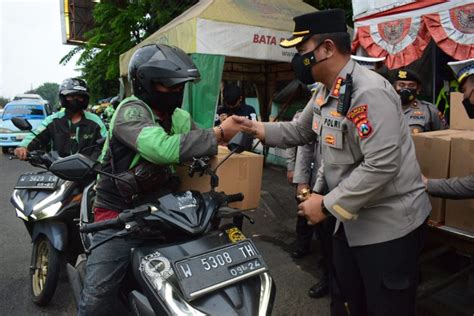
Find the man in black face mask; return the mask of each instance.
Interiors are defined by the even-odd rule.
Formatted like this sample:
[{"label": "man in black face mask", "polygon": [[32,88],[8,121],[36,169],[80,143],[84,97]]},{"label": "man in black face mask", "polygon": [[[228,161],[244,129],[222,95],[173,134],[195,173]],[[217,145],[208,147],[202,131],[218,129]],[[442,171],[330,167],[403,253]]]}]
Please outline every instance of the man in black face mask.
[{"label": "man in black face mask", "polygon": [[[284,47],[296,47],[297,53],[292,62],[297,78],[306,83],[321,82],[297,121],[262,123],[234,116],[226,120],[240,124],[243,131],[253,134],[267,145],[287,148],[318,140],[318,149],[322,159],[313,191],[298,207],[298,215],[303,216],[312,224],[328,222],[331,218],[336,222],[332,242],[332,278],[338,286],[331,285],[330,290],[335,303],[338,296],[342,297],[352,316],[372,315],[377,316],[416,315],[417,262],[425,234],[425,222],[432,209],[422,181],[420,169],[416,159],[415,150],[400,103],[400,98],[389,82],[376,73],[358,65],[350,59],[350,38],[346,31],[345,11],[338,9],[320,11],[296,17],[293,37],[279,44]],[[333,304],[332,315],[345,315],[350,314],[336,309],[339,304]]]},{"label": "man in black face mask", "polygon": [[[102,170],[129,179],[133,179],[136,186],[132,187],[124,185],[108,177],[99,177],[96,187],[97,194],[94,206],[94,222],[115,218],[123,211],[172,191],[176,188],[176,179],[172,174],[171,165],[192,160],[193,157],[212,156],[217,153],[218,142],[226,142],[236,133],[229,125],[232,120],[225,121],[218,127],[206,129],[196,129],[189,113],[181,109],[185,83],[199,80],[199,73],[189,56],[179,48],[161,44],[150,44],[137,49],[131,58],[128,71],[129,79],[134,94],[121,102],[113,115],[103,152]],[[78,315],[121,315],[127,313],[117,296],[118,290],[130,260],[130,249],[140,244],[143,240],[131,238],[124,239],[118,238],[105,243],[94,249],[87,260],[85,280]],[[95,234],[92,242],[96,243],[115,234],[119,230],[109,229]]]},{"label": "man in black face mask", "polygon": [[472,59],[454,62],[449,62],[448,64],[454,72],[459,83],[459,89],[463,94],[463,104],[466,111],[470,119],[474,119],[474,57]]},{"label": "man in black face mask", "polygon": [[28,151],[36,150],[40,149],[49,151],[53,150],[63,157],[79,152],[97,159],[100,152],[99,146],[95,146],[97,140],[106,136],[106,130],[105,126],[98,116],[89,112],[83,111],[87,108],[89,101],[89,95],[85,81],[77,78],[70,78],[64,80],[60,86],[59,91],[59,97],[61,105],[64,109],[47,117],[35,131],[27,136],[15,151],[15,155],[22,160],[26,160]]},{"label": "man in black face mask", "polygon": [[256,120],[257,118],[255,109],[251,106],[244,103],[244,100],[241,89],[235,84],[228,84],[224,87],[223,96],[224,102],[224,106],[219,107],[216,112],[217,116],[215,124],[218,125],[231,115],[244,116],[252,120]]},{"label": "man in black face mask", "polygon": [[405,118],[406,119],[410,129],[413,134],[430,131],[439,130],[447,128],[447,124],[442,113],[432,104],[426,101],[418,100],[417,98],[421,90],[422,84],[418,75],[411,70],[405,68],[397,69],[394,83],[394,87],[400,97]]}]

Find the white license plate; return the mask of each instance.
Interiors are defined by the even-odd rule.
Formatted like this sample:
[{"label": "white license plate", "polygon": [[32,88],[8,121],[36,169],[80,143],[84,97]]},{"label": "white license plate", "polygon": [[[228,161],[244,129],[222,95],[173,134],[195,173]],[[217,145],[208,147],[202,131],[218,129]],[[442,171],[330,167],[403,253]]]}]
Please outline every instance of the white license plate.
[{"label": "white license plate", "polygon": [[221,247],[217,249],[213,249],[206,253],[186,258],[175,262],[174,269],[180,287],[186,299],[191,300],[218,289],[250,277],[260,274],[268,269],[262,257],[253,243],[249,240],[245,240],[234,244]]}]

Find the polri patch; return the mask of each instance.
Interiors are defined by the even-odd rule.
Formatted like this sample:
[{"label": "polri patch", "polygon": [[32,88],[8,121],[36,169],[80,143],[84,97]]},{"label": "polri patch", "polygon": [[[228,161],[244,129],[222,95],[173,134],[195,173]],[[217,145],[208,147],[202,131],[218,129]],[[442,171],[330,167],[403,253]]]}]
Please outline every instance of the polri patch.
[{"label": "polri patch", "polygon": [[368,119],[368,106],[369,105],[366,104],[355,107],[346,116],[349,120],[353,122],[357,129],[360,138],[365,138],[369,137],[372,133],[373,129]]}]

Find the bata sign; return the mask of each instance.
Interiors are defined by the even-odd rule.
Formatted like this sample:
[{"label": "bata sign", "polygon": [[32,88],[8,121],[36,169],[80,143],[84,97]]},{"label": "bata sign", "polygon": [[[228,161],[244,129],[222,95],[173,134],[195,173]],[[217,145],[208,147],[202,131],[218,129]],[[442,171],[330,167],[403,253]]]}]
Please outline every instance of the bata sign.
[{"label": "bata sign", "polygon": [[286,38],[280,38],[277,42],[277,38],[275,36],[256,34],[254,34],[253,37],[253,43],[271,45],[280,45],[278,44]]},{"label": "bata sign", "polygon": [[293,48],[289,49],[284,49],[278,45],[282,40],[291,36],[291,32],[279,31],[261,27],[245,25],[238,25],[230,23],[221,22],[206,20],[197,20],[197,33],[199,34],[196,46],[197,52],[202,53],[240,57],[252,59],[290,62],[297,50]]}]

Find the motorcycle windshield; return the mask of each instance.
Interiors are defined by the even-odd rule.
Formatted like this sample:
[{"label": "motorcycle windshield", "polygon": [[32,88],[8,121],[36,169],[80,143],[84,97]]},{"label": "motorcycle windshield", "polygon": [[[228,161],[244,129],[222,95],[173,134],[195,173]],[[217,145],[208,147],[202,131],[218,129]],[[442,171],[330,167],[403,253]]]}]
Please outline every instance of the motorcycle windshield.
[{"label": "motorcycle windshield", "polygon": [[185,232],[192,235],[202,233],[207,227],[218,205],[211,195],[207,194],[202,194],[196,191],[186,191],[183,192],[165,195],[159,199],[158,211],[147,217],[148,221],[158,220],[164,222]]}]

